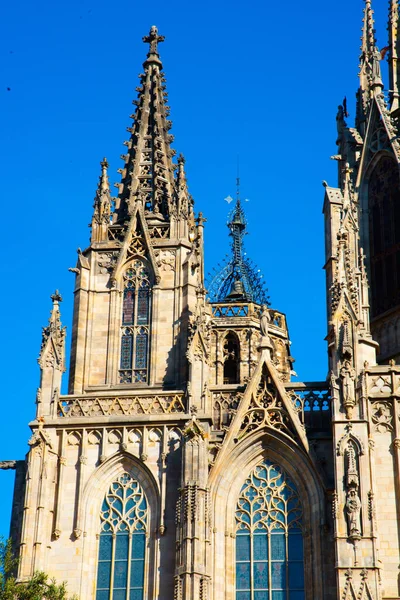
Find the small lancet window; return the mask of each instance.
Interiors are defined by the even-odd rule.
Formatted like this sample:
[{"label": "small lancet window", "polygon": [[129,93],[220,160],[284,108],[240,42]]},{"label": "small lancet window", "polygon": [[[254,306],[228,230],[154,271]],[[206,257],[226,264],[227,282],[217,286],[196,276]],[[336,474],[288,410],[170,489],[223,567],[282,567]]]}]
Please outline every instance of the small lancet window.
[{"label": "small lancet window", "polygon": [[235,333],[231,332],[226,335],[224,342],[223,351],[224,364],[223,371],[223,383],[226,384],[240,383],[240,350],[239,341]]},{"label": "small lancet window", "polygon": [[236,600],[304,600],[305,594],[303,550],[303,540],[302,507],[296,487],[283,469],[269,460],[257,465],[246,481],[241,490],[236,509]]},{"label": "small lancet window", "polygon": [[141,260],[136,260],[133,264],[124,274],[124,284],[122,318],[120,367],[120,383],[146,383],[148,379],[149,350],[151,311],[151,293],[150,272],[147,266]]},{"label": "small lancet window", "polygon": [[100,529],[96,600],[144,600],[144,587],[146,544],[146,533],[148,529],[148,507],[145,495],[138,481],[125,472],[118,477],[111,485],[104,499],[100,515],[101,525]]}]

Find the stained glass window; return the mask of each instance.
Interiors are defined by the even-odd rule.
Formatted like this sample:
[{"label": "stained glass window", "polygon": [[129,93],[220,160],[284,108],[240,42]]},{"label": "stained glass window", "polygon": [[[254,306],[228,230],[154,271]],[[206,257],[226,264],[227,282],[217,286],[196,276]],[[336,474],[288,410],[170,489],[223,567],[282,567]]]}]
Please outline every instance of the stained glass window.
[{"label": "stained glass window", "polygon": [[148,514],[147,501],[143,491],[139,483],[125,472],[112,483],[104,499],[101,511],[101,526],[99,548],[96,600],[144,600],[144,571]]},{"label": "stained glass window", "polygon": [[124,284],[121,339],[120,367],[119,378],[120,383],[146,383],[148,376],[149,349],[151,302],[151,294],[150,273],[148,268],[143,261],[137,259],[124,275]]},{"label": "stained glass window", "polygon": [[368,184],[369,231],[370,237],[370,257],[372,301],[372,312],[374,316],[383,312],[400,303],[400,261],[399,257],[400,247],[400,183],[398,167],[394,159],[389,156],[382,156],[372,172]]},{"label": "stained glass window", "polygon": [[265,461],[257,466],[246,480],[241,490],[236,511],[236,600],[304,600],[304,581],[302,508],[295,485],[281,467],[269,461]]}]

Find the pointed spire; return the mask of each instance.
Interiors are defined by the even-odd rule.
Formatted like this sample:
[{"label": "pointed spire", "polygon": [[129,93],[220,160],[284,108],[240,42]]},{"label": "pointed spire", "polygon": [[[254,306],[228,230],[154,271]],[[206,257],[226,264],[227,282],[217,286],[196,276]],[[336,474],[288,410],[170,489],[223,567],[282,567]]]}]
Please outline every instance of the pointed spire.
[{"label": "pointed spire", "polygon": [[94,205],[94,212],[91,225],[92,227],[92,242],[98,242],[107,240],[107,228],[110,223],[111,207],[112,198],[111,197],[107,170],[109,165],[105,157],[100,164],[102,169],[97,190],[96,193]]},{"label": "pointed spire", "polygon": [[364,0],[365,4],[363,14],[362,40],[361,48],[359,77],[360,81],[360,86],[357,95],[356,124],[362,135],[365,135],[365,121],[371,97],[375,88],[382,89],[383,87],[380,69],[380,64],[381,56],[376,45],[373,10],[371,0]]},{"label": "pointed spire", "polygon": [[246,234],[247,223],[244,211],[241,204],[240,195],[240,181],[237,177],[237,196],[235,205],[229,217],[227,225],[230,231],[230,236],[232,240],[232,256],[224,266],[217,272],[209,283],[209,296],[211,300],[219,302],[223,301],[234,302],[247,301],[262,304],[269,304],[267,293],[260,271],[255,268],[244,252],[243,239]]},{"label": "pointed spire", "polygon": [[400,78],[399,51],[399,9],[398,0],[389,0],[389,15],[388,22],[389,44],[387,48],[389,52],[388,54],[389,72],[389,93],[390,107],[392,111],[399,109],[399,92]]},{"label": "pointed spire", "polygon": [[60,370],[64,370],[64,344],[66,329],[61,323],[59,305],[63,301],[58,289],[50,296],[53,304],[48,325],[42,329],[42,339],[40,352],[38,360],[39,364],[43,368],[46,366],[54,366]]},{"label": "pointed spire", "polygon": [[166,104],[166,96],[165,80],[162,70],[162,65],[158,52],[158,45],[165,37],[158,35],[157,29],[154,25],[142,41],[151,44],[144,65],[144,72],[139,76],[138,99],[133,102],[137,109],[132,116],[134,123],[128,130],[132,135],[126,145],[129,151],[123,157],[126,165],[120,170],[122,177],[119,187],[119,193],[113,222],[121,222],[128,220],[133,211],[135,202],[140,201],[153,219],[168,220],[176,202],[172,158],[176,152],[170,147],[174,137],[169,133],[172,123],[167,118],[169,114],[169,108]]}]

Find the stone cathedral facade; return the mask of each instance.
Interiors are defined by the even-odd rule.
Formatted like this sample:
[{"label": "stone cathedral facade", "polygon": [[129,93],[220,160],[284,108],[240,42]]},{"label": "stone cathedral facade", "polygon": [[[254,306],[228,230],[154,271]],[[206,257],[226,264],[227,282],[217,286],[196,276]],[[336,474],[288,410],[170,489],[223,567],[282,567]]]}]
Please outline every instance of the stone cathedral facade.
[{"label": "stone cathedral facade", "polygon": [[[286,315],[271,305],[258,273],[242,249],[246,223],[239,193],[228,220],[232,253],[208,281],[204,282],[203,231],[205,219],[196,213],[186,180],[184,157],[174,159],[165,81],[158,46],[164,39],[153,26],[144,40],[149,46],[140,81],[116,199],[110,193],[106,159],[102,162],[91,227],[90,245],[79,255],[73,271],[76,277],[68,395],[59,394],[65,365],[65,329],[61,324],[59,292],[54,293],[49,324],[44,328],[39,359],[41,374],[29,450],[25,461],[3,461],[0,467],[17,469],[11,530],[14,547],[20,557],[19,578],[26,581],[36,569],[48,572],[84,600],[400,600],[400,336],[400,117],[399,94],[400,78],[397,0],[389,1],[389,44],[379,51],[375,37],[371,0],[365,0],[357,109],[354,127],[347,124],[346,102],[338,108],[337,120],[338,187],[325,186],[324,208],[326,249],[328,380],[319,382],[294,382]],[[389,92],[385,94],[380,71],[384,57],[389,64]]]}]

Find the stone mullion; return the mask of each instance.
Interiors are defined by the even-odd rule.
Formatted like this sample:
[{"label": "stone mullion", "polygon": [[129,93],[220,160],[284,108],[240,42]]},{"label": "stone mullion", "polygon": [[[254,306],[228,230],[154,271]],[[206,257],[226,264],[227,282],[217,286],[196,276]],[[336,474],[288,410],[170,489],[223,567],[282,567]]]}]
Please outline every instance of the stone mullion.
[{"label": "stone mullion", "polygon": [[166,490],[167,484],[166,473],[167,469],[166,467],[167,453],[168,431],[166,425],[164,425],[162,435],[162,451],[160,455],[159,463],[160,469],[160,511],[159,530],[159,534],[162,536],[165,532],[165,519],[166,497]]},{"label": "stone mullion", "polygon": [[148,381],[150,387],[156,383],[157,364],[157,343],[159,320],[159,300],[161,291],[159,285],[154,285],[152,289],[152,301],[150,323],[150,356],[148,366]]},{"label": "stone mullion", "polygon": [[48,459],[47,455],[48,451],[46,443],[42,443],[38,483],[37,504],[36,510],[35,529],[33,551],[33,559],[34,571],[38,570],[42,571],[45,569],[44,560],[44,555],[46,544],[46,535],[47,525],[46,505],[47,477]]},{"label": "stone mullion", "polygon": [[87,460],[86,452],[87,440],[87,432],[85,428],[82,432],[81,452],[78,459],[79,463],[76,483],[77,487],[77,498],[75,510],[75,520],[74,535],[76,539],[79,539],[82,533],[82,504],[83,488],[85,477],[85,471]]},{"label": "stone mullion", "polygon": [[58,539],[62,533],[61,526],[62,503],[63,501],[64,479],[66,462],[65,452],[66,448],[66,434],[64,428],[61,432],[61,442],[60,455],[58,461],[58,470],[57,493],[57,498],[55,518],[54,520],[55,524],[53,534],[56,539]]},{"label": "stone mullion", "polygon": [[110,293],[109,320],[109,326],[108,330],[109,334],[108,345],[108,349],[106,363],[106,371],[105,384],[114,384],[118,383],[118,362],[120,350],[119,346],[121,318],[119,315],[122,314],[122,309],[121,305],[122,293],[114,287]]},{"label": "stone mullion", "polygon": [[20,552],[19,573],[19,578],[26,578],[32,574],[32,558],[28,548],[32,547],[33,540],[28,538],[33,529],[34,521],[34,496],[38,481],[37,472],[37,466],[38,460],[36,448],[32,448],[28,456],[28,462],[26,480],[26,488],[23,512]]}]

